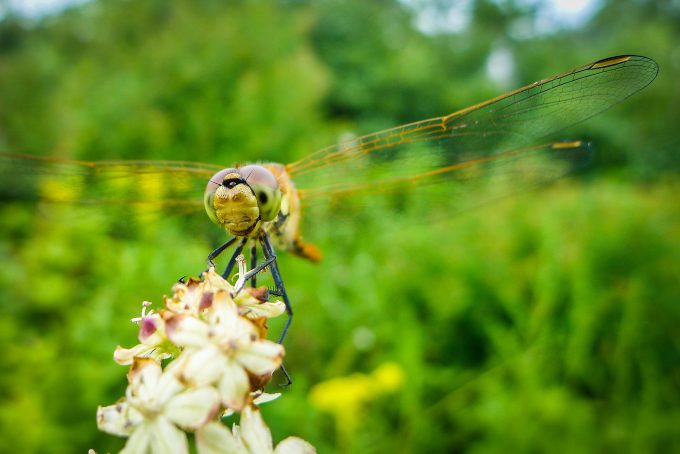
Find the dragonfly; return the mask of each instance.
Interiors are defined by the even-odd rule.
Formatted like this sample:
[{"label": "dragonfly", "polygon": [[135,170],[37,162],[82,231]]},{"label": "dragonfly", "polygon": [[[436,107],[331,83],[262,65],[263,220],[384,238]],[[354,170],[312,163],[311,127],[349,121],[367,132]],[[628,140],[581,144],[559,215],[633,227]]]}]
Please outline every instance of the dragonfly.
[{"label": "dragonfly", "polygon": [[[312,261],[321,260],[320,250],[303,238],[301,224],[303,215],[313,220],[313,207],[326,207],[325,215],[331,217],[355,206],[381,197],[406,196],[413,203],[444,214],[464,208],[469,200],[476,200],[485,188],[500,187],[500,195],[549,183],[572,171],[587,161],[592,152],[589,142],[580,140],[539,140],[607,110],[649,85],[658,74],[658,66],[650,57],[622,55],[603,59],[533,83],[473,106],[445,115],[342,141],[307,155],[298,161],[286,164],[268,162],[230,166],[178,161],[137,160],[82,161],[4,152],[0,152],[1,190],[5,193],[28,191],[45,201],[89,204],[96,207],[113,206],[161,210],[177,214],[204,209],[212,221],[232,237],[208,255],[208,265],[224,251],[234,245],[233,254],[223,274],[227,278],[245,247],[250,249],[251,269],[240,281],[256,286],[256,274],[268,267],[275,284],[273,293],[283,298],[288,316],[278,342],[283,341],[292,321],[293,312],[276,259],[275,247]],[[262,251],[265,259],[258,263],[258,249]]]}]

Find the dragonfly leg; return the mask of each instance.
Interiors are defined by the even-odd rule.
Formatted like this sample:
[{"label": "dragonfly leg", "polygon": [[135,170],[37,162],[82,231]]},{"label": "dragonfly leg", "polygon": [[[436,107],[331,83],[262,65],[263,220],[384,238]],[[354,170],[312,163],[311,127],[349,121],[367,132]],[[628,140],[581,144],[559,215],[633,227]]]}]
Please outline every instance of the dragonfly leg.
[{"label": "dragonfly leg", "polygon": [[286,387],[292,384],[292,380],[287,370],[283,364],[281,364],[280,369],[284,376],[286,380],[286,382],[284,383],[280,383],[279,386]]},{"label": "dragonfly leg", "polygon": [[[219,256],[222,252],[233,244],[237,239],[237,237],[233,237],[215,249],[208,255],[207,260],[208,269],[212,267],[213,269],[215,266],[214,259]],[[186,282],[186,276],[184,276],[178,280],[181,284]],[[235,260],[235,256],[232,257],[232,261]],[[207,270],[204,271],[207,272]]]},{"label": "dragonfly leg", "polygon": [[[251,252],[250,250],[251,256],[251,269],[254,269],[257,265],[257,246],[255,243],[251,248]],[[257,276],[253,274],[251,281],[251,287],[256,287],[257,285]]]},{"label": "dragonfly leg", "polygon": [[262,263],[249,271],[242,276],[239,276],[238,282],[234,289],[236,293],[240,292],[249,279],[254,279],[257,274],[264,269],[269,266],[275,261],[275,257],[270,257]]},{"label": "dragonfly leg", "polygon": [[239,244],[235,249],[224,271],[221,276],[225,279],[227,279],[231,273],[236,263],[236,257],[241,254],[247,240],[247,238],[243,237]]},{"label": "dragonfly leg", "polygon": [[213,260],[220,255],[223,251],[234,243],[237,239],[237,237],[234,237],[229,240],[221,245],[210,253],[207,258],[207,262],[209,267],[215,267]]},{"label": "dragonfly leg", "polygon": [[[261,239],[262,244],[262,248],[265,258],[267,258],[266,262],[271,260],[270,267],[270,272],[275,283],[275,292],[272,292],[283,298],[288,317],[278,341],[281,345],[292,322],[293,311],[285,289],[285,287],[279,271],[274,250],[268,235],[264,233]],[[288,386],[292,384],[291,378],[283,363],[281,364],[280,369],[284,376],[286,381],[279,386]]]},{"label": "dragonfly leg", "polygon": [[279,345],[282,343],[292,322],[293,313],[291,304],[287,295],[284,284],[279,271],[274,250],[268,235],[264,232],[261,238],[262,249],[266,259],[271,260],[270,267],[270,271],[275,284],[275,293],[283,298],[288,317],[278,341]]}]

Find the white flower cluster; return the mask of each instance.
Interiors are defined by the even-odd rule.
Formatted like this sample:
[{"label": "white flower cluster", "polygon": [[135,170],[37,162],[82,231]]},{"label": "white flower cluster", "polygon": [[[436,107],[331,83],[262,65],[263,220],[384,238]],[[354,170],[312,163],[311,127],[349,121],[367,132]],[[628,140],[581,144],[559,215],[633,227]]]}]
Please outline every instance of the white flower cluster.
[{"label": "white flower cluster", "polygon": [[[114,405],[97,408],[97,422],[100,430],[128,438],[123,453],[189,453],[189,445],[186,432],[194,432],[198,454],[237,453],[314,453],[315,449],[305,441],[294,437],[287,438],[274,449],[269,430],[262,419],[256,405],[279,396],[261,393],[261,389],[270,379],[273,372],[280,367],[284,353],[282,345],[265,339],[267,319],[283,314],[285,307],[282,302],[267,302],[263,290],[247,288],[235,295],[233,287],[211,268],[200,280],[193,279],[173,286],[173,296],[165,299],[165,308],[156,313],[147,310],[151,303],[144,302],[141,317],[133,319],[140,327],[139,339],[141,343],[129,349],[117,347],[113,359],[121,365],[129,365],[127,395]],[[240,426],[235,425],[230,429],[220,421],[221,416],[241,411]],[[173,358],[163,369],[160,361]]]}]

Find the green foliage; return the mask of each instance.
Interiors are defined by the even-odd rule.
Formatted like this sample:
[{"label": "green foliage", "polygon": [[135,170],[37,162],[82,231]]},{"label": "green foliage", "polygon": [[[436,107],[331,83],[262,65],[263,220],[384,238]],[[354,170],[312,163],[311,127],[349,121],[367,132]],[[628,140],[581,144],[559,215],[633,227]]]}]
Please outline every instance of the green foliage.
[{"label": "green foliage", "polygon": [[[344,131],[364,132],[453,111],[523,84],[605,56],[635,52],[657,59],[662,73],[650,88],[605,114],[563,133],[565,138],[588,138],[596,144],[597,160],[590,175],[463,214],[446,223],[409,222],[408,211],[394,211],[388,201],[356,220],[316,219],[306,233],[324,251],[324,261],[317,266],[283,254],[279,263],[297,314],[286,344],[286,364],[295,381],[280,400],[262,408],[276,440],[294,434],[308,439],[322,452],[508,452],[561,451],[669,452],[680,449],[680,356],[679,321],[680,206],[677,202],[679,66],[680,13],[672,2],[606,1],[590,23],[549,33],[517,33],[519,23],[531,23],[537,11],[525,2],[473,2],[469,27],[457,33],[421,33],[413,26],[414,12],[395,0],[294,2],[146,1],[101,0],[35,22],[10,14],[0,21],[0,145],[2,150],[85,159],[176,159],[223,163],[265,160],[288,162],[335,141]],[[122,441],[96,431],[96,405],[110,403],[123,394],[125,370],[110,359],[115,346],[135,343],[136,329],[128,320],[138,314],[143,299],[159,304],[177,278],[202,270],[206,253],[224,238],[200,213],[194,219],[156,219],[133,226],[105,210],[27,205],[3,198],[0,207],[0,346],[0,452],[82,452],[91,446],[101,452],[119,450]],[[315,409],[308,400],[308,389],[321,381],[359,371],[369,373],[386,361],[395,361],[407,374],[401,391],[377,399],[357,414],[359,430],[341,440],[332,417]],[[489,80],[484,69],[490,51],[508,48],[517,67],[509,87]]]}]

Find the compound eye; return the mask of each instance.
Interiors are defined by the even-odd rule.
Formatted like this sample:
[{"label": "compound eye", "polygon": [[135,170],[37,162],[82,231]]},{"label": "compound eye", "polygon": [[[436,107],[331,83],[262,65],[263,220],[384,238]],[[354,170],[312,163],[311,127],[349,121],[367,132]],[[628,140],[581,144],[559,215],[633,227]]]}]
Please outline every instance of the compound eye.
[{"label": "compound eye", "polygon": [[281,192],[278,186],[278,183],[275,177],[269,170],[262,166],[254,165],[249,165],[238,170],[240,174],[256,195],[260,212],[260,218],[264,221],[269,221],[274,220],[280,211],[281,201]]},{"label": "compound eye", "polygon": [[233,168],[228,168],[220,171],[211,177],[205,188],[204,195],[204,205],[206,212],[213,223],[220,224],[216,215],[214,204],[214,198],[217,188],[223,184],[226,175],[232,173],[238,173],[238,170]]},{"label": "compound eye", "polygon": [[281,201],[281,192],[277,187],[275,189],[265,185],[251,185],[252,188],[257,198],[260,211],[260,216],[263,221],[270,221],[275,219],[280,211]]}]

